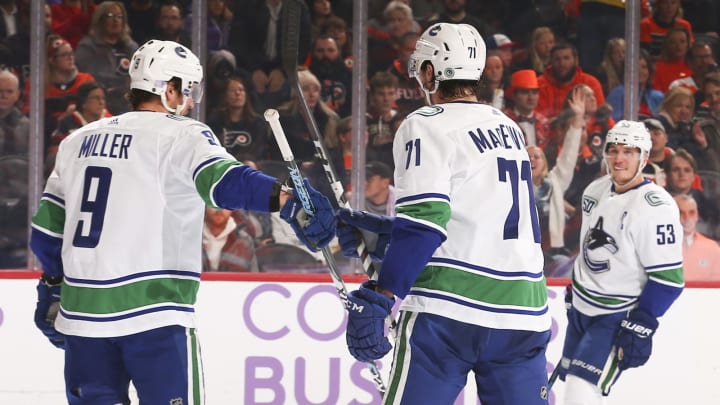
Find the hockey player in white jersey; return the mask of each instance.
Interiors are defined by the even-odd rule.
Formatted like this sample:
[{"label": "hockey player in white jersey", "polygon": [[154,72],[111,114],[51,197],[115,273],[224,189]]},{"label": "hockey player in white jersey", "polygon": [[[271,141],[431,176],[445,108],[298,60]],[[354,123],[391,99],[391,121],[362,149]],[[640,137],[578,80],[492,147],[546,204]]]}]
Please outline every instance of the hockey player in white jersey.
[{"label": "hockey player in white jersey", "polygon": [[572,305],[568,312],[568,323],[559,376],[566,381],[564,405],[600,405],[623,370],[644,365],[651,353],[653,336],[658,327],[658,319],[665,313],[682,291],[684,285],[682,267],[682,229],[677,205],[665,190],[642,176],[642,169],[647,163],[652,141],[644,123],[624,120],[618,122],[607,134],[604,152],[604,160],[609,174],[594,181],[584,191],[582,202],[581,252],[575,262],[572,279]]},{"label": "hockey player in white jersey", "polygon": [[328,199],[310,188],[311,199],[318,212],[311,218],[303,216],[300,201],[273,178],[240,163],[227,153],[208,126],[182,115],[199,99],[203,74],[198,58],[188,49],[174,42],[151,40],[135,51],[130,68],[131,83],[129,97],[134,111],[83,126],[61,143],[54,168],[32,222],[31,246],[43,267],[34,322],[55,346],[65,349],[65,373],[67,400],[71,404],[129,404],[128,386],[132,380],[142,404],[202,404],[204,399],[200,351],[196,333],[194,306],[200,281],[203,216],[205,205],[217,208],[278,211],[312,250],[325,246],[334,235],[335,216]]},{"label": "hockey player in white jersey", "polygon": [[470,25],[438,23],[428,28],[418,41],[409,63],[410,77],[415,77],[433,103],[410,114],[399,128],[394,139],[395,185],[398,194],[395,219],[342,209],[337,213],[343,224],[337,228],[344,254],[353,252],[357,244],[357,227],[391,236],[386,250],[380,245],[373,253],[384,258],[377,282],[366,281],[359,290],[351,292],[346,339],[351,353],[359,361],[379,360],[392,348],[384,333],[384,321],[397,297],[403,299],[389,384],[383,400],[385,404],[452,404],[466,383],[469,372],[474,371],[479,399],[485,405],[547,405],[547,380],[545,352],[550,328],[538,221],[529,159],[521,129],[500,111],[477,100],[475,91],[484,66],[486,54],[484,40]]}]

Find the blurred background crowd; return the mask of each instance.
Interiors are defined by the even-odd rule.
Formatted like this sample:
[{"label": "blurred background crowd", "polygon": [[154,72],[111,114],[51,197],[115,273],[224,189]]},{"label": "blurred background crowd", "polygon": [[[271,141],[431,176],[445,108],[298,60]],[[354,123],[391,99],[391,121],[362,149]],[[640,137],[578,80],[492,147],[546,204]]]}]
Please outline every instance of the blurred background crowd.
[{"label": "blurred background crowd", "polygon": [[[353,68],[353,0],[304,0],[300,28],[299,81],[334,166],[347,193],[364,193],[366,210],[385,215],[394,215],[392,144],[395,132],[405,116],[426,103],[423,94],[407,73],[407,62],[423,29],[436,22],[466,23],[475,26],[486,41],[488,57],[478,90],[479,99],[507,113],[523,129],[530,156],[546,260],[545,271],[548,277],[568,277],[579,245],[580,203],[583,188],[603,173],[602,148],[607,130],[623,117],[625,92],[625,0],[367,0],[367,71]],[[28,219],[28,159],[30,136],[43,137],[44,177],[51,172],[59,142],[87,122],[127,112],[128,62],[139,45],[150,39],[172,40],[191,47],[192,0],[127,0],[123,1],[51,0],[45,1],[44,81],[37,83],[30,81],[30,0],[0,0],[0,268],[27,268]],[[651,133],[653,146],[644,175],[675,195],[683,223],[686,280],[720,280],[720,73],[717,62],[720,45],[720,2],[713,0],[641,0],[638,73],[638,115]],[[334,200],[301,113],[298,97],[283,71],[280,58],[282,0],[206,0],[205,120],[227,150],[240,160],[274,176],[285,177],[287,170],[261,113],[267,108],[276,108],[295,155],[310,181]],[[323,258],[302,249],[278,217],[250,212],[207,209],[203,236],[203,271],[322,271]],[[353,162],[353,76],[366,75],[365,185],[351,185]],[[30,86],[44,86],[44,134],[30,134]],[[352,266],[338,257],[344,271],[352,271]],[[582,122],[579,133],[571,124]]]}]

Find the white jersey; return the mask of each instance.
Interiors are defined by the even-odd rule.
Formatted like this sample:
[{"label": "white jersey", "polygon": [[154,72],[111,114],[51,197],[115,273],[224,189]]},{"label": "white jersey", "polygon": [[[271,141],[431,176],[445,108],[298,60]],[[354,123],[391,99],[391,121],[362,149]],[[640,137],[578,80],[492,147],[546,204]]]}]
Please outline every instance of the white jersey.
[{"label": "white jersey", "polygon": [[207,126],[192,119],[156,112],[138,111],[96,121],[74,132],[60,144],[54,170],[48,180],[38,213],[33,220],[33,228],[55,238],[62,238],[62,260],[65,278],[62,287],[62,305],[55,324],[58,331],[66,334],[93,337],[121,336],[168,325],[195,326],[194,304],[200,280],[202,235],[205,201],[212,205],[212,197],[202,194],[200,183],[208,184],[218,178],[221,171],[239,163],[227,153]]},{"label": "white jersey", "polygon": [[573,306],[583,313],[590,316],[625,311],[635,308],[649,278],[671,289],[682,289],[682,244],[683,230],[679,218],[679,210],[674,200],[664,189],[647,180],[634,188],[619,194],[614,192],[610,176],[605,176],[591,183],[584,191],[582,202],[581,252],[575,262],[573,274]]},{"label": "white jersey", "polygon": [[393,150],[396,165],[395,176],[397,216],[435,229],[448,237],[434,253],[403,302],[402,310],[433,313],[463,322],[492,328],[543,331],[550,328],[538,219],[534,199],[530,164],[522,132],[515,122],[493,107],[475,102],[453,102],[420,108],[407,117],[396,133]]}]

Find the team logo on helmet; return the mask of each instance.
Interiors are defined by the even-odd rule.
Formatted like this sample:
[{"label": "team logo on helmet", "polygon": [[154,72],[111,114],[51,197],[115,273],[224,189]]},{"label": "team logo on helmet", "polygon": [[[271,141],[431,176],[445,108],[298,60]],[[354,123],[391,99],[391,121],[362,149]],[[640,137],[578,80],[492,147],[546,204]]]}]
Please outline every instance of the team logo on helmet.
[{"label": "team logo on helmet", "polygon": [[183,58],[187,58],[187,52],[185,48],[181,46],[179,46],[175,48],[175,52],[179,57]]}]

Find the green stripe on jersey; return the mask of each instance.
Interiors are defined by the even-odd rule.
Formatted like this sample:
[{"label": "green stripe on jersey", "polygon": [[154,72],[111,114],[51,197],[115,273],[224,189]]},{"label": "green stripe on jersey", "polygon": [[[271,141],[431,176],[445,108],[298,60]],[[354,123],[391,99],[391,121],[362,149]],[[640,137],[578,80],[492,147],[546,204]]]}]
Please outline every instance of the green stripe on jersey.
[{"label": "green stripe on jersey", "polygon": [[208,206],[215,208],[220,208],[213,204],[210,194],[212,187],[220,180],[227,170],[234,166],[241,166],[242,162],[227,160],[219,160],[202,169],[195,179],[195,185],[198,192],[201,197]]},{"label": "green stripe on jersey", "polygon": [[387,388],[387,392],[383,401],[384,404],[391,404],[396,402],[395,398],[398,394],[402,396],[402,390],[406,388],[400,384],[405,378],[408,371],[405,357],[410,354],[408,347],[408,324],[411,319],[417,317],[417,313],[403,312],[401,318],[401,325],[398,325],[399,331],[399,335],[395,342],[396,346],[394,350],[395,352],[395,357],[393,360],[393,369],[390,377],[391,379]]},{"label": "green stripe on jersey", "polygon": [[573,287],[577,289],[581,294],[587,298],[599,303],[603,304],[607,306],[616,306],[621,305],[629,301],[631,299],[623,299],[607,297],[602,296],[591,293],[584,288],[574,279],[572,281]]},{"label": "green stripe on jersey", "polygon": [[661,282],[672,283],[682,285],[684,282],[683,268],[679,266],[679,268],[667,270],[648,273],[649,278],[657,280]]},{"label": "green stripe on jersey", "polygon": [[72,286],[63,283],[62,287],[61,302],[63,308],[68,311],[92,314],[111,314],[156,304],[169,303],[193,305],[196,301],[196,297],[199,286],[199,280],[195,279],[165,278],[156,278],[154,279],[146,279],[114,287],[105,288]]},{"label": "green stripe on jersey", "polygon": [[41,199],[38,209],[32,219],[32,223],[57,234],[62,234],[64,229],[65,216],[65,212],[64,208],[46,199]]},{"label": "green stripe on jersey", "polygon": [[445,229],[446,225],[450,218],[451,213],[450,206],[447,201],[427,201],[421,203],[397,206],[396,209],[397,214],[403,214],[415,218],[431,222]]},{"label": "green stripe on jersey", "polygon": [[418,277],[413,287],[437,290],[462,296],[472,300],[495,305],[516,306],[531,308],[543,308],[547,302],[547,288],[544,278],[535,281],[525,280],[503,280],[494,278],[475,272],[470,272],[442,266],[427,266]]},{"label": "green stripe on jersey", "polygon": [[203,389],[202,370],[199,351],[200,351],[199,344],[196,332],[196,329],[192,328],[189,331],[190,342],[188,350],[190,351],[191,355],[190,367],[189,371],[191,379],[190,382],[192,389],[193,400],[191,404],[199,405],[203,404]]}]

